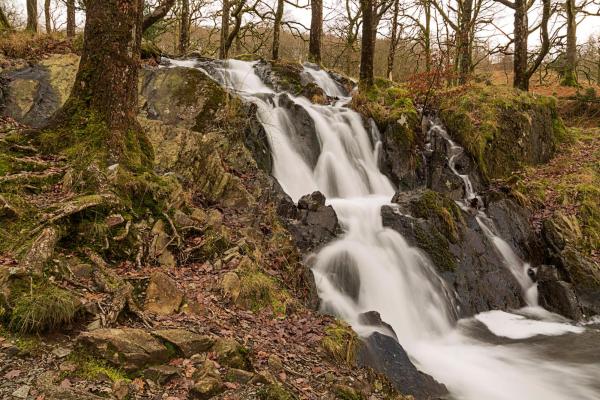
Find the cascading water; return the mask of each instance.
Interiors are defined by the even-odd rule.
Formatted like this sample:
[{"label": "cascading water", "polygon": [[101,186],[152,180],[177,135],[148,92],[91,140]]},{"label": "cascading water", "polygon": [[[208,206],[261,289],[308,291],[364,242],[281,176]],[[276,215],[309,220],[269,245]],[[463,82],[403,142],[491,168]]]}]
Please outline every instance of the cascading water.
[{"label": "cascading water", "polygon": [[[399,233],[382,226],[380,207],[389,203],[394,191],[392,184],[377,167],[378,134],[371,136],[364,126],[360,115],[340,105],[348,98],[330,106],[314,105],[306,99],[285,93],[276,93],[262,82],[254,70],[254,63],[230,60],[222,64],[211,63],[210,75],[221,83],[257,105],[259,119],[267,132],[273,155],[273,174],[287,193],[296,201],[303,195],[320,189],[335,209],[345,234],[319,252],[314,268],[319,295],[326,310],[346,319],[360,335],[369,335],[374,328],[360,324],[358,314],[374,310],[393,327],[398,339],[418,367],[448,386],[452,398],[471,400],[528,400],[600,399],[600,367],[587,361],[562,361],[542,343],[532,347],[525,342],[537,334],[549,338],[567,334],[580,336],[586,329],[568,324],[549,313],[537,308],[522,311],[520,315],[499,311],[483,313],[469,319],[456,320],[451,296],[428,258],[416,248],[410,247]],[[294,115],[283,105],[287,99],[304,110],[314,122],[318,139],[318,156],[313,164],[306,158],[306,150],[295,142]],[[305,70],[329,95],[344,97],[340,87],[323,71],[310,67]],[[516,265],[515,272],[525,265],[518,258],[510,260],[511,249],[497,241],[497,249],[506,256],[507,266]],[[498,339],[493,341],[477,337],[472,328],[482,322]],[[461,176],[465,183],[467,200],[475,196],[468,177]],[[482,212],[480,224],[492,240],[497,237],[484,221]],[[355,283],[350,289],[341,283],[341,276]],[[522,284],[525,290],[527,283],[524,279]]]}]

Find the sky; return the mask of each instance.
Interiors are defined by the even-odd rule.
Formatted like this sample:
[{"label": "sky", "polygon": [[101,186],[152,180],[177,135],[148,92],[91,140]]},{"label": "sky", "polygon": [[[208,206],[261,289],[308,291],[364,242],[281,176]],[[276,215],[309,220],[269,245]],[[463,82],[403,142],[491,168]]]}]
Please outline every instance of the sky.
[{"label": "sky", "polygon": [[[600,35],[600,17],[587,17],[579,24],[578,31],[578,43],[582,43],[586,42],[590,35]],[[501,11],[494,15],[494,22],[505,32],[512,32],[512,11],[503,6],[498,7]],[[308,27],[310,24],[310,11],[307,9],[292,9],[287,5],[286,17],[297,21]],[[8,3],[14,2],[22,10],[23,16],[25,12],[25,4],[26,0],[8,0]],[[334,0],[324,0],[325,8],[335,8]],[[497,31],[494,39],[500,42],[503,40]],[[537,35],[532,35],[530,39],[533,45],[537,40]],[[38,6],[41,8],[43,4],[43,0],[38,0]],[[533,24],[534,17],[530,17],[530,23]],[[329,10],[329,15],[332,16],[333,12]],[[326,20],[328,12],[326,10],[325,15]],[[302,1],[303,4],[309,0]]]}]

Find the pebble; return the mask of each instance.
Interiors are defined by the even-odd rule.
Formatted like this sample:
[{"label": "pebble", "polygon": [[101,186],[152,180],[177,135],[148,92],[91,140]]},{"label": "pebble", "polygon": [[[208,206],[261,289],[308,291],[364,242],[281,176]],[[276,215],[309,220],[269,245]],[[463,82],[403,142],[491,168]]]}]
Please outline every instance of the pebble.
[{"label": "pebble", "polygon": [[20,387],[12,393],[12,396],[18,398],[22,399],[26,399],[29,394],[30,388],[31,390],[30,386],[26,385]]},{"label": "pebble", "polygon": [[70,349],[65,348],[61,347],[57,347],[51,352],[55,355],[60,358],[63,358],[71,354],[72,350]]}]

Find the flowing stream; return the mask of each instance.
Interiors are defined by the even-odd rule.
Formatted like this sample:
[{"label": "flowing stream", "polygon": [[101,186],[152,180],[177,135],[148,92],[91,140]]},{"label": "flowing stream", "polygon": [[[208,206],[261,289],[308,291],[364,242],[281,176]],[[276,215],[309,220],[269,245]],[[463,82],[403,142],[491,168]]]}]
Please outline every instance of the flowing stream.
[{"label": "flowing stream", "polygon": [[[335,209],[344,231],[343,236],[319,251],[313,270],[324,309],[348,321],[359,334],[368,336],[374,328],[361,325],[358,315],[368,311],[378,311],[384,321],[390,324],[415,365],[447,386],[453,399],[478,400],[531,400],[600,399],[600,359],[589,354],[598,351],[600,341],[594,329],[569,324],[565,320],[538,307],[536,287],[526,274],[528,267],[495,232],[492,222],[481,209],[477,217],[482,230],[493,243],[523,288],[528,307],[511,313],[497,310],[479,314],[472,318],[457,320],[451,296],[430,260],[419,250],[409,246],[399,233],[382,225],[380,207],[390,203],[396,189],[379,169],[377,159],[381,146],[377,132],[371,133],[365,128],[360,115],[344,106],[348,101],[342,88],[325,72],[308,65],[304,70],[328,95],[340,98],[334,105],[314,105],[304,98],[276,92],[264,84],[255,72],[253,62],[229,60],[223,64],[212,64],[209,73],[215,80],[257,105],[259,119],[267,132],[272,151],[274,176],[294,201],[316,190],[322,191]],[[311,164],[295,140],[294,114],[282,105],[282,95],[306,111],[315,124],[320,149],[315,165]],[[462,149],[453,142],[439,124],[432,124],[450,142],[449,165],[465,184],[464,208],[476,196],[468,176],[457,173],[453,162]],[[340,274],[359,282],[358,292],[351,295],[345,286],[340,284]],[[193,61],[171,61],[173,66],[196,67]],[[482,324],[492,333],[480,334]]]}]

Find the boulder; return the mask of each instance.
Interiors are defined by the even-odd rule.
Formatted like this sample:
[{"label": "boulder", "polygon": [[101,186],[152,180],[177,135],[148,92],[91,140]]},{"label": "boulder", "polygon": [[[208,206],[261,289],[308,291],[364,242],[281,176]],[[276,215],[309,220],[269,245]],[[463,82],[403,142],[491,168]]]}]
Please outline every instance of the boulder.
[{"label": "boulder", "polygon": [[205,377],[194,383],[189,393],[190,399],[206,400],[211,398],[217,395],[225,390],[223,384],[220,379],[215,378],[211,377]]},{"label": "boulder", "polygon": [[144,330],[131,328],[124,328],[122,329],[98,329],[91,332],[85,332],[81,334],[78,339],[78,343],[88,351],[116,366],[130,372],[136,371],[146,366],[160,364],[167,362],[170,356],[168,349],[156,338]]},{"label": "boulder", "polygon": [[234,368],[230,368],[226,375],[226,380],[229,382],[233,382],[243,384],[247,383],[254,377],[254,373],[239,369]]},{"label": "boulder", "polygon": [[362,340],[357,352],[357,361],[358,365],[372,368],[377,372],[385,375],[394,388],[401,393],[407,395],[411,395],[417,400],[426,400],[442,398],[448,394],[447,388],[432,377],[419,371],[410,360],[407,354],[401,345],[392,337],[376,332],[375,332],[368,337]]},{"label": "boulder", "polygon": [[217,361],[222,365],[234,368],[252,371],[252,365],[249,357],[248,350],[234,339],[220,338],[215,343],[213,350],[217,357]]},{"label": "boulder", "polygon": [[335,238],[341,231],[335,211],[332,206],[325,206],[325,197],[319,192],[315,192],[309,195],[303,196],[300,200],[295,218],[290,218],[285,221],[286,225],[300,251],[306,253],[313,252],[321,248]]},{"label": "boulder", "polygon": [[235,303],[239,297],[241,290],[241,281],[237,273],[233,272],[228,272],[223,275],[221,282],[221,289],[222,293],[226,300]]},{"label": "boulder", "polygon": [[163,385],[179,375],[182,371],[177,367],[169,365],[159,365],[157,366],[152,366],[146,369],[142,372],[142,376],[147,379],[149,379],[159,384],[159,385]]},{"label": "boulder", "polygon": [[371,326],[377,329],[382,333],[387,334],[391,336],[397,340],[397,337],[391,325],[383,321],[379,312],[375,311],[370,311],[359,314],[358,319],[359,323],[366,325]]},{"label": "boulder", "polygon": [[183,301],[183,294],[174,281],[167,275],[161,272],[156,272],[151,275],[149,283],[146,291],[146,295],[144,307],[145,311],[154,313],[160,315],[169,315],[177,312],[179,309]]},{"label": "boulder", "polygon": [[316,130],[314,121],[302,105],[297,104],[286,94],[282,94],[277,99],[278,105],[288,112],[286,116],[288,122],[287,127],[289,128],[286,133],[293,145],[299,152],[302,157],[312,169],[316,166],[321,150],[321,145]]},{"label": "boulder", "polygon": [[571,284],[567,282],[559,280],[558,272],[554,266],[546,265],[540,265],[538,269],[536,276],[538,286],[539,304],[548,310],[564,316],[573,320],[580,320],[583,316],[580,304]]},{"label": "boulder", "polygon": [[202,335],[182,329],[164,329],[151,332],[153,335],[168,343],[175,346],[177,349],[184,357],[189,358],[195,354],[209,351],[215,342],[215,339],[206,335]]}]

